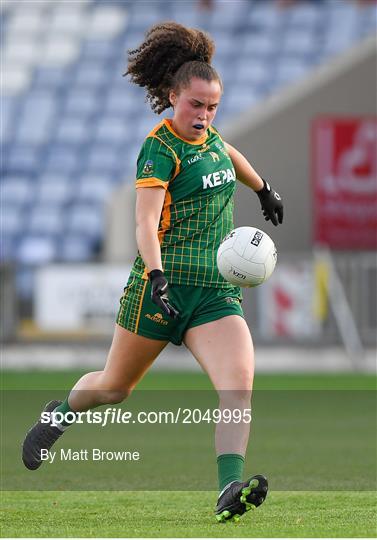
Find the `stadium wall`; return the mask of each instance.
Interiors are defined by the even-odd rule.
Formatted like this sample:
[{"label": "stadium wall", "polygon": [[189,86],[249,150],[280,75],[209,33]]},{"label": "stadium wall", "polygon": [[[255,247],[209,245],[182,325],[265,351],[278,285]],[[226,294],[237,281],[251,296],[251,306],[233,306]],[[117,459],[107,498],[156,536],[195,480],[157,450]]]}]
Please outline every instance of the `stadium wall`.
[{"label": "stadium wall", "polygon": [[103,257],[105,262],[114,263],[129,263],[135,258],[137,250],[135,234],[135,215],[136,193],[134,182],[123,183],[113,194],[106,208],[106,221],[104,247]]},{"label": "stadium wall", "polygon": [[284,226],[276,228],[265,222],[260,212],[258,199],[250,195],[249,189],[240,184],[236,198],[235,225],[254,225],[272,233],[279,252],[308,251],[312,249],[312,214],[310,177],[311,125],[313,119],[320,115],[336,115],[348,117],[376,115],[376,83],[377,49],[375,35],[348,52],[336,58],[318,69],[309,77],[295,85],[287,88],[249,110],[242,113],[241,117],[222,127],[223,137],[247,156],[258,172],[271,181],[271,183],[284,198],[285,206]]}]

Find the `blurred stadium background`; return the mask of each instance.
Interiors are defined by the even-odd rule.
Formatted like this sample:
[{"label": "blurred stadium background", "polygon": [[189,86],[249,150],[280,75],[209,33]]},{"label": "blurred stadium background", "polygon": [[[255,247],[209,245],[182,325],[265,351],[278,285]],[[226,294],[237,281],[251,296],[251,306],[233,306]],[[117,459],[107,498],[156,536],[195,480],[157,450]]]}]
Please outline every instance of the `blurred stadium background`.
[{"label": "blurred stadium background", "polygon": [[[284,197],[286,211],[285,224],[277,230],[262,220],[257,198],[239,186],[236,202],[236,225],[258,225],[272,236],[278,248],[279,264],[269,283],[244,293],[244,305],[258,351],[258,371],[375,371],[377,306],[376,301],[377,194],[376,37],[377,5],[375,0],[221,0],[196,1],[80,0],[73,2],[54,0],[1,0],[1,275],[2,365],[4,369],[54,368],[78,368],[103,365],[110,341],[118,302],[135,253],[133,216],[135,164],[138,150],[149,129],[159,120],[145,104],[143,92],[122,77],[126,67],[126,52],[140,43],[146,30],[157,21],[173,20],[209,31],[218,45],[214,63],[224,81],[225,93],[215,123],[229,142],[237,146]],[[195,362],[184,349],[170,346],[157,362],[156,367],[196,369]]]}]

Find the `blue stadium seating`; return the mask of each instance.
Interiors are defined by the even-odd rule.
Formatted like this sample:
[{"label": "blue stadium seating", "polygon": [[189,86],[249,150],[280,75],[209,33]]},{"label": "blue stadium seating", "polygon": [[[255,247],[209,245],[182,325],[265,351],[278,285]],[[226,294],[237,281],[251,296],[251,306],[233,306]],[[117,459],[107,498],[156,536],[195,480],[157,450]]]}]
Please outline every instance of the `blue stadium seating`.
[{"label": "blue stadium seating", "polygon": [[18,144],[17,142],[13,142],[13,144],[9,144],[3,155],[3,166],[7,169],[9,173],[24,174],[28,176],[35,174],[39,168],[41,161],[41,152],[40,145],[31,143],[32,144]]},{"label": "blue stadium seating", "polygon": [[0,217],[0,221],[2,234],[6,238],[10,237],[13,238],[19,234],[23,232],[25,224],[25,218],[23,205],[12,202],[6,205],[2,209]]},{"label": "blue stadium seating", "polygon": [[[6,2],[2,8],[2,55],[5,85],[2,94],[2,171],[1,194],[3,207],[1,260],[13,260],[22,265],[36,265],[56,261],[84,261],[96,257],[103,233],[104,205],[117,185],[124,181],[133,181],[138,148],[146,134],[159,119],[146,107],[144,91],[130,84],[122,75],[126,68],[126,50],[139,45],[147,28],[161,20],[173,19],[190,26],[199,26],[213,34],[217,47],[214,63],[223,77],[226,92],[216,120],[223,122],[256,103],[264,96],[305,76],[316,64],[349,47],[376,29],[376,6],[359,7],[353,2],[330,0],[299,3],[282,11],[273,0],[216,2],[214,11],[200,10],[192,3],[165,0],[146,4],[136,1],[87,0],[75,3],[34,2],[27,5],[20,2]],[[29,275],[22,282],[23,291],[31,281]]]},{"label": "blue stadium seating", "polygon": [[72,88],[61,101],[62,109],[62,113],[64,116],[69,115],[74,115],[75,117],[88,118],[97,113],[98,109],[100,95],[95,88],[90,88],[80,89]]},{"label": "blue stadium seating", "polygon": [[79,202],[84,202],[95,203],[101,206],[107,201],[113,190],[112,179],[112,174],[100,174],[85,174],[80,179],[77,187],[76,196]]},{"label": "blue stadium seating", "polygon": [[53,237],[49,234],[42,234],[30,235],[27,233],[24,234],[16,248],[15,259],[20,265],[29,266],[34,266],[53,262],[57,257],[57,249]]},{"label": "blue stadium seating", "polygon": [[61,206],[57,204],[48,203],[42,204],[40,203],[33,206],[28,216],[27,222],[28,226],[28,232],[32,234],[43,234],[47,231],[52,237],[62,232],[64,215]]},{"label": "blue stadium seating", "polygon": [[41,174],[35,186],[37,200],[43,205],[57,205],[62,206],[72,201],[72,199],[76,196],[74,183],[69,175],[64,175],[61,173],[56,173],[46,174]]},{"label": "blue stadium seating", "polygon": [[104,221],[103,216],[104,212],[103,205],[99,206],[88,203],[75,203],[66,213],[66,218],[67,232],[71,233],[76,233],[80,235],[85,235],[91,238],[98,239],[103,232]]},{"label": "blue stadium seating", "polygon": [[85,236],[65,234],[63,237],[57,239],[59,246],[59,252],[57,260],[61,262],[72,263],[82,262],[84,260],[88,260],[92,259],[97,245],[90,237]]},{"label": "blue stadium seating", "polygon": [[2,210],[7,208],[8,204],[23,205],[29,202],[31,202],[34,197],[32,180],[26,176],[10,175],[3,179],[1,185],[1,194]]}]

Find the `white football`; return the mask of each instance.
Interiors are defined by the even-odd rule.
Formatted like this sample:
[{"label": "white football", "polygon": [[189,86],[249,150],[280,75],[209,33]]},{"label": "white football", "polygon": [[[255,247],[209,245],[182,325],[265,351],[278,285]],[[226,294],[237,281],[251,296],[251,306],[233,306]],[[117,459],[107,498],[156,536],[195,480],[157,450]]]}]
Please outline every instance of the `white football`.
[{"label": "white football", "polygon": [[277,252],[273,241],[267,234],[259,229],[252,227],[240,227],[235,229],[225,236],[218,249],[217,256],[217,264],[220,274],[231,284],[243,287],[254,287],[266,281],[271,275],[275,267],[277,259]]}]

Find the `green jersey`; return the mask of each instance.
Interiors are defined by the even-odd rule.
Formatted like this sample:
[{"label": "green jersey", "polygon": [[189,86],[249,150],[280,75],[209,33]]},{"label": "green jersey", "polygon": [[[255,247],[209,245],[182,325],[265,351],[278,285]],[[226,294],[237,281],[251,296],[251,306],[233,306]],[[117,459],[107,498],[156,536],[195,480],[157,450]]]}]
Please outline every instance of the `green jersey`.
[{"label": "green jersey", "polygon": [[[215,128],[209,127],[201,139],[194,142],[183,139],[175,133],[169,119],[164,119],[146,137],[138,158],[136,188],[162,186],[166,191],[164,204],[159,225],[158,235],[160,241],[163,270],[168,281],[173,284],[215,287],[232,287],[218,272],[216,261],[217,250],[222,239],[234,227],[233,220],[234,195],[236,183],[235,170],[222,140]],[[147,274],[151,269],[147,269],[139,253],[130,274],[147,279]]]}]

